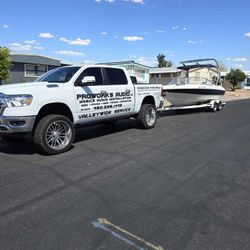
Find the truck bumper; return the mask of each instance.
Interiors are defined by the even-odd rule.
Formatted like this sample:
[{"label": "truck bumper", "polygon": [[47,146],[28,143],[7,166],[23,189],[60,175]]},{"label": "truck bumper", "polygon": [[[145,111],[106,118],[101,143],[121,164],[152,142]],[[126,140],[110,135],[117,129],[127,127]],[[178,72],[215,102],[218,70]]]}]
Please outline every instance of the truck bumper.
[{"label": "truck bumper", "polygon": [[35,122],[36,116],[15,117],[11,117],[0,115],[0,134],[9,134],[22,133],[27,134],[31,132],[33,128]]}]

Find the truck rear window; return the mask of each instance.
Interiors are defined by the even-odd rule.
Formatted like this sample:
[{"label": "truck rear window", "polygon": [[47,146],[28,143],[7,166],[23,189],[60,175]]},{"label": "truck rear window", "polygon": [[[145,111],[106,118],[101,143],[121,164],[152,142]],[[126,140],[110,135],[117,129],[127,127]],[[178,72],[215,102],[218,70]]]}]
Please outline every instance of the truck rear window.
[{"label": "truck rear window", "polygon": [[105,68],[108,80],[107,78],[107,80],[108,82],[105,81],[105,84],[110,85],[124,85],[128,83],[127,78],[123,70],[119,69],[111,68]]}]

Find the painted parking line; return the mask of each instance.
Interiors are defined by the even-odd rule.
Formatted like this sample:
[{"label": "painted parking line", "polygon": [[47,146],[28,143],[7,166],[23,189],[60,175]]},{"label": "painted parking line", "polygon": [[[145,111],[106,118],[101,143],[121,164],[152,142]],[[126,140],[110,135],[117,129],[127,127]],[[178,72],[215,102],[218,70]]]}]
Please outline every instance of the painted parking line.
[{"label": "painted parking line", "polygon": [[[116,225],[104,218],[100,218],[96,220],[98,221],[93,221],[92,223],[94,227],[99,228],[105,231],[110,233],[113,236],[123,241],[127,244],[141,250],[142,250],[146,249],[138,244],[138,243],[142,244],[148,248],[148,247],[155,250],[164,250],[163,247],[159,246],[156,246],[139,237]],[[135,243],[132,241],[126,238],[126,236],[128,236],[134,239],[137,243]]]}]

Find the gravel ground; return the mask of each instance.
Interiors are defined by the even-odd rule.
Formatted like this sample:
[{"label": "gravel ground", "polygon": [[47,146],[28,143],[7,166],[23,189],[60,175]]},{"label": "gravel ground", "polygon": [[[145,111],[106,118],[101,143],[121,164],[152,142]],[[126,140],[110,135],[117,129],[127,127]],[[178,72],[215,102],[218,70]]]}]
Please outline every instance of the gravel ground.
[{"label": "gravel ground", "polygon": [[223,98],[223,101],[232,101],[246,99],[250,99],[250,91],[248,90],[238,90],[234,91],[226,91],[226,92]]}]

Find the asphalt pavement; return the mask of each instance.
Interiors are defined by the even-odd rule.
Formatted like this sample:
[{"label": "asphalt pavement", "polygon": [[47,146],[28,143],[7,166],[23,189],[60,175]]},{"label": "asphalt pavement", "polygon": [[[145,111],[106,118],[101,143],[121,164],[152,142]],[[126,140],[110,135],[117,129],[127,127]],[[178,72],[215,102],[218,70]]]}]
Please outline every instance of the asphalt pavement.
[{"label": "asphalt pavement", "polygon": [[150,130],[138,129],[134,120],[119,121],[115,126],[102,124],[83,128],[77,131],[76,142],[71,150],[61,155],[51,156],[44,156],[37,154],[31,141],[10,144],[0,140],[0,249],[108,249],[242,249],[250,249],[250,99],[245,101],[229,102],[222,111],[214,113],[202,111],[168,112],[162,113],[155,128]]}]

